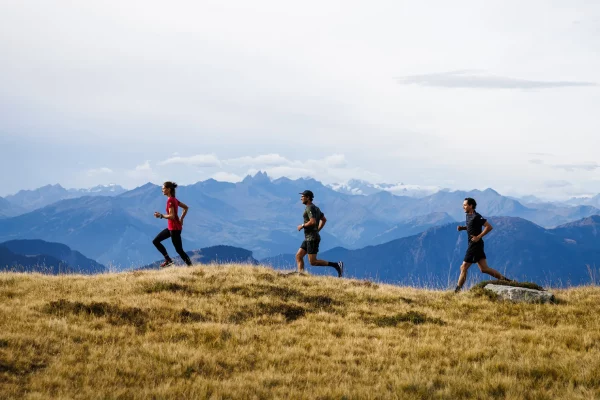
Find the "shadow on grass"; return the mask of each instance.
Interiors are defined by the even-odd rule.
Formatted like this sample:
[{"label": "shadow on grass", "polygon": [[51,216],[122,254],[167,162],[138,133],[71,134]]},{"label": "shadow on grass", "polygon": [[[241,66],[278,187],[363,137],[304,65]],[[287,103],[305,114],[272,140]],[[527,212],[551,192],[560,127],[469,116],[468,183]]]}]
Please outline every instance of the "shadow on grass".
[{"label": "shadow on grass", "polygon": [[263,303],[258,303],[255,307],[245,306],[242,309],[231,314],[228,320],[230,323],[237,324],[241,324],[251,319],[265,315],[270,316],[274,316],[279,314],[283,315],[287,322],[292,322],[306,315],[308,311],[305,307],[284,303],[269,304]]},{"label": "shadow on grass", "polygon": [[4,360],[0,359],[0,373],[7,373],[13,375],[24,376],[35,373],[37,371],[47,367],[47,363],[40,360],[32,360],[28,361],[16,360]]},{"label": "shadow on grass", "polygon": [[222,290],[225,292],[230,292],[242,296],[250,298],[256,298],[264,296],[276,298],[285,301],[294,300],[308,305],[313,308],[321,310],[329,310],[334,306],[338,306],[342,304],[341,302],[335,300],[329,296],[323,295],[304,295],[301,291],[283,286],[269,285],[246,285],[244,286],[236,286]]},{"label": "shadow on grass", "polygon": [[202,314],[197,312],[193,312],[186,309],[182,309],[179,313],[178,315],[177,322],[183,323],[187,323],[204,322],[211,320]]},{"label": "shadow on grass", "polygon": [[394,327],[401,323],[406,322],[418,325],[427,323],[431,323],[439,325],[445,325],[444,321],[438,318],[429,317],[422,313],[414,311],[410,311],[389,316],[385,316],[366,318],[364,320],[369,323],[374,323],[378,326],[383,327]]},{"label": "shadow on grass", "polygon": [[153,293],[167,292],[188,294],[189,295],[197,294],[198,292],[194,289],[187,285],[171,282],[158,281],[156,282],[148,283],[143,285],[143,291],[148,294]]},{"label": "shadow on grass", "polygon": [[109,323],[113,325],[131,325],[142,331],[145,331],[148,321],[148,314],[144,311],[135,307],[123,307],[103,302],[94,302],[87,304],[80,302],[73,302],[63,299],[49,303],[43,307],[43,311],[50,314],[62,316],[67,314],[78,315],[88,315],[96,317],[106,317]]},{"label": "shadow on grass", "polygon": [[365,287],[374,289],[378,289],[379,287],[379,285],[367,280],[351,280],[350,283],[350,285],[360,287]]}]

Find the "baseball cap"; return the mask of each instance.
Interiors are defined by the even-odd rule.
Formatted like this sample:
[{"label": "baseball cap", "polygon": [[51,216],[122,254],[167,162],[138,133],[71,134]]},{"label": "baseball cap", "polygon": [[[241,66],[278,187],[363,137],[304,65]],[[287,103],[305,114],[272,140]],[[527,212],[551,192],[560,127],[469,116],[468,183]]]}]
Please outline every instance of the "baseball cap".
[{"label": "baseball cap", "polygon": [[299,193],[299,194],[303,195],[312,199],[313,197],[314,199],[314,195],[312,191],[308,190],[304,190],[303,192]]}]

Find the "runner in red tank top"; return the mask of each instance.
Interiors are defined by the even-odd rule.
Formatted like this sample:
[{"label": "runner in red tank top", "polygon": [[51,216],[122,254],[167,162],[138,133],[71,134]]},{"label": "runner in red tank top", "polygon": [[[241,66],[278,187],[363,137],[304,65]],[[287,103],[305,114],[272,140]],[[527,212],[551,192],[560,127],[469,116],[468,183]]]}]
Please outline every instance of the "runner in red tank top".
[{"label": "runner in red tank top", "polygon": [[[166,207],[167,214],[162,214],[155,211],[154,216],[161,219],[168,219],[168,228],[159,233],[153,241],[153,243],[160,252],[164,256],[165,260],[160,266],[161,268],[173,264],[172,260],[169,256],[166,249],[161,242],[170,237],[177,252],[188,266],[193,265],[189,257],[182,248],[181,234],[183,226],[183,221],[188,211],[189,207],[175,198],[175,190],[178,184],[168,181],[163,184],[162,191],[163,195],[168,196]],[[178,216],[178,207],[184,208],[181,217]]]}]

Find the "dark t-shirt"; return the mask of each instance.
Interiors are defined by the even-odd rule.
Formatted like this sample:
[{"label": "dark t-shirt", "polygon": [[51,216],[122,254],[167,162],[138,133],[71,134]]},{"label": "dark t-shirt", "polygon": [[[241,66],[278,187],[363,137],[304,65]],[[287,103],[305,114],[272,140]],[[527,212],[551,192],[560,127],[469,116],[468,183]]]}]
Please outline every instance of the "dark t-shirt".
[{"label": "dark t-shirt", "polygon": [[314,204],[309,204],[306,208],[303,215],[304,222],[305,224],[309,222],[311,218],[315,218],[316,224],[312,226],[304,228],[305,238],[307,240],[316,240],[320,239],[320,234],[319,236],[318,228],[322,215],[323,215],[320,209]]},{"label": "dark t-shirt", "polygon": [[[472,245],[471,238],[472,236],[476,236],[482,234],[483,226],[488,221],[475,211],[473,214],[466,214],[466,223],[469,245]],[[484,242],[481,238],[478,242]]]}]

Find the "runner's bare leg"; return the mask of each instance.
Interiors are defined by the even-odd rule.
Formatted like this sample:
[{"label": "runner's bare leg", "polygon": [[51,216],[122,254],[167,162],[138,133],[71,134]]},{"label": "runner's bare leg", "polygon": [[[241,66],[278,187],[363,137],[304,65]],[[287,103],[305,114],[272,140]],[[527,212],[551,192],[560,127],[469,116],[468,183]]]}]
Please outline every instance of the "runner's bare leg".
[{"label": "runner's bare leg", "polygon": [[457,285],[457,287],[462,288],[467,278],[468,269],[469,269],[472,264],[473,263],[464,262],[463,263],[460,268],[461,271]]},{"label": "runner's bare leg", "polygon": [[304,272],[304,257],[307,253],[305,249],[300,248],[297,253],[296,256],[296,260],[297,264],[298,272]]},{"label": "runner's bare leg", "polygon": [[494,269],[489,267],[486,259],[482,259],[478,261],[478,265],[482,273],[485,273],[499,280],[510,280],[504,276]]},{"label": "runner's bare leg", "polygon": [[328,261],[320,260],[317,259],[317,254],[308,254],[309,261],[311,266],[329,266],[329,262]]}]

